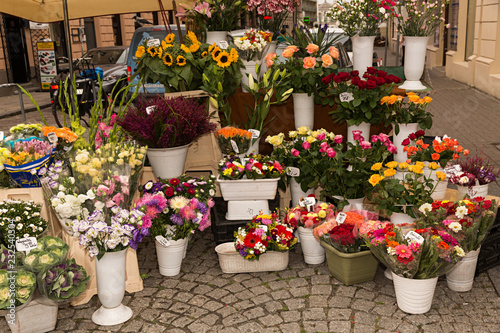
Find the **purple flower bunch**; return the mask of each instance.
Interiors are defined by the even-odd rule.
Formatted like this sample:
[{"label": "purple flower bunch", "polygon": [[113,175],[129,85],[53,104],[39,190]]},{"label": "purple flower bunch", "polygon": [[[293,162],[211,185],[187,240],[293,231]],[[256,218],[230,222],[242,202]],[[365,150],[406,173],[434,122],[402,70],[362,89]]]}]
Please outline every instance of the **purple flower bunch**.
[{"label": "purple flower bunch", "polygon": [[[463,186],[472,186],[476,185],[476,178],[480,185],[485,185],[495,181],[500,175],[500,169],[496,170],[490,158],[480,154],[472,156],[468,156],[463,160],[458,161],[461,171],[455,173],[450,179],[452,183]],[[464,177],[465,176],[469,179],[468,183]]]},{"label": "purple flower bunch", "polygon": [[76,263],[74,259],[71,259],[67,261],[40,273],[38,277],[40,294],[47,296],[50,300],[61,301],[66,300],[77,296],[85,291],[90,278],[84,268]]}]

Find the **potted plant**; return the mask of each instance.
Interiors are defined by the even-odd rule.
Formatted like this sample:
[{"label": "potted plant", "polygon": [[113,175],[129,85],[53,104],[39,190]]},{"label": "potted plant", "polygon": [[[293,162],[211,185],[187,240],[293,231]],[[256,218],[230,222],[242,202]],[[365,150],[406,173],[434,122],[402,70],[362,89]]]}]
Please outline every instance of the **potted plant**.
[{"label": "potted plant", "polygon": [[333,73],[326,76],[322,79],[323,84],[329,88],[319,95],[323,98],[322,104],[331,106],[336,105],[336,109],[329,112],[336,124],[347,122],[348,128],[348,141],[353,143],[352,130],[361,130],[363,135],[368,137],[370,128],[370,124],[377,124],[383,122],[383,111],[380,105],[376,101],[393,90],[394,83],[399,83],[400,79],[393,75],[389,75],[384,71],[376,69],[368,66],[366,74],[361,74],[357,70],[346,72]]},{"label": "potted plant", "polygon": [[288,265],[289,255],[289,250],[296,246],[297,240],[293,233],[293,229],[280,221],[276,213],[266,215],[256,215],[253,220],[244,227],[239,227],[235,234],[235,239],[234,243],[223,243],[217,246],[215,249],[219,257],[219,263],[224,273],[237,273],[269,271],[280,271],[286,269]]},{"label": "potted plant", "polygon": [[228,203],[228,211],[226,215],[226,219],[231,220],[251,220],[255,214],[260,211],[264,214],[270,214],[268,201],[275,198],[279,180],[285,173],[285,169],[283,165],[269,156],[261,155],[250,155],[241,159],[234,155],[222,159],[219,163],[218,177],[217,181],[221,189],[221,193],[223,197]]},{"label": "potted plant", "polygon": [[404,229],[387,222],[370,221],[363,224],[360,229],[360,234],[365,240],[366,245],[379,260],[391,270],[395,288],[398,307],[404,312],[412,314],[420,314],[428,312],[431,306],[438,277],[451,269],[465,254],[463,249],[452,235],[445,231],[439,231],[432,228],[416,229],[410,226]]},{"label": "potted plant", "polygon": [[[385,164],[385,169],[382,163],[375,163],[370,169],[375,172],[368,181],[373,186],[369,194],[369,199],[376,204],[378,209],[385,210],[385,213],[391,217],[391,222],[398,224],[412,222],[415,218],[415,214],[411,208],[419,206],[427,202],[432,202],[431,195],[436,186],[430,177],[423,175],[423,170],[424,166],[423,162],[417,162],[414,164],[409,164],[405,162],[399,163],[392,161]],[[435,172],[439,182],[445,180],[446,174],[440,171],[435,171],[438,167],[437,163],[428,164],[431,172]]]},{"label": "potted plant", "polygon": [[177,178],[165,179],[159,179],[155,182],[150,181],[140,187],[142,195],[138,205],[145,214],[142,225],[155,240],[160,273],[165,276],[174,276],[179,274],[181,265],[186,252],[188,237],[197,230],[202,231],[210,226],[210,210],[214,203],[213,198],[215,191],[214,175],[208,178],[183,175]]},{"label": "potted plant", "polygon": [[451,170],[452,174],[450,178],[451,183],[457,185],[459,196],[461,198],[467,194],[470,198],[479,197],[487,198],[489,184],[496,181],[498,176],[500,176],[500,170],[495,172],[495,168],[490,158],[486,157],[482,154],[477,154],[474,156],[468,156],[463,160],[458,160],[457,164],[455,164]]},{"label": "potted plant", "polygon": [[285,216],[285,223],[286,223],[299,229],[298,230],[301,246],[304,257],[304,261],[308,264],[320,264],[324,262],[325,258],[325,250],[313,236],[313,229],[319,225],[335,218],[334,210],[335,208],[332,204],[322,203],[316,203],[316,199],[312,198],[312,202],[308,202],[307,199],[300,201],[300,204],[290,209]]},{"label": "potted plant", "polygon": [[140,100],[136,102],[136,108],[130,108],[118,122],[119,126],[133,139],[141,144],[148,146],[147,154],[156,176],[167,179],[179,176],[184,172],[184,166],[189,145],[202,135],[214,131],[217,125],[210,123],[210,117],[204,106],[195,100],[181,97],[173,99],[166,99],[158,97],[148,100]]},{"label": "potted plant", "polygon": [[389,16],[395,16],[394,11],[394,2],[383,0],[353,2],[345,0],[337,3],[327,15],[332,21],[338,23],[338,27],[342,29],[346,35],[351,38],[353,46],[353,69],[360,72],[362,76],[368,67],[371,67],[373,54],[374,40],[380,23]]},{"label": "potted plant", "polygon": [[393,124],[394,144],[398,147],[398,151],[394,159],[399,162],[406,162],[406,155],[402,152],[403,146],[403,142],[408,138],[409,134],[417,132],[422,133],[417,131],[419,126],[423,130],[431,128],[432,124],[432,114],[426,111],[427,106],[433,100],[429,97],[420,98],[415,93],[409,92],[406,97],[394,95],[389,96],[385,96],[380,99],[380,104],[385,106],[384,121],[389,122]]},{"label": "potted plant", "polygon": [[337,279],[346,285],[350,285],[370,281],[374,278],[378,264],[377,260],[373,256],[364,245],[363,239],[359,235],[359,229],[364,219],[362,215],[356,212],[345,212],[340,215],[336,214],[336,217],[320,225],[314,229],[314,235],[319,240],[322,247],[325,248],[328,265],[331,274]]},{"label": "potted plant", "polygon": [[[6,245],[7,240],[6,236],[9,234],[14,233],[14,240],[31,237],[37,237],[44,233],[48,226],[47,221],[41,217],[41,211],[42,205],[29,201],[7,199],[7,200],[0,201],[0,232],[4,237],[4,245]],[[10,227],[11,223],[15,225],[15,226],[11,232]]]},{"label": "potted plant", "polygon": [[427,203],[419,207],[416,224],[418,228],[425,228],[430,227],[450,233],[459,243],[462,248],[465,252],[464,258],[450,271],[446,274],[448,287],[452,290],[460,292],[465,292],[472,289],[477,261],[481,246],[488,234],[494,222],[497,203],[493,200],[484,200],[484,198],[474,198],[455,201],[435,201],[431,204]]},{"label": "potted plant", "polygon": [[237,154],[243,156],[249,150],[251,142],[252,137],[252,133],[246,130],[230,126],[222,128],[214,133],[221,151],[225,155]]}]

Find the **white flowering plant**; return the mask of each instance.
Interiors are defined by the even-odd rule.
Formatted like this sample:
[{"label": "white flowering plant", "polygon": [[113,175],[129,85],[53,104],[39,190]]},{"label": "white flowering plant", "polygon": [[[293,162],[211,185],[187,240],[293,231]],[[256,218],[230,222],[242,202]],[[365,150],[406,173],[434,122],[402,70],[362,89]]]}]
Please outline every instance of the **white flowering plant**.
[{"label": "white flowering plant", "polygon": [[9,225],[14,225],[15,239],[40,236],[47,228],[48,224],[46,220],[42,218],[40,214],[41,210],[41,205],[37,204],[32,201],[28,201],[7,199],[8,200],[0,201],[0,233],[4,235],[8,234],[10,229]]},{"label": "white flowering plant", "polygon": [[252,29],[246,31],[244,36],[234,40],[234,44],[241,58],[247,61],[251,61],[254,60],[258,61],[262,60],[263,55],[267,53],[268,46],[271,41],[272,37],[272,33]]},{"label": "white flowering plant", "polygon": [[472,199],[465,199],[453,202],[448,200],[438,201],[421,205],[418,209],[418,218],[416,222],[417,226],[421,228],[431,227],[440,230],[444,230],[453,235],[457,240],[466,252],[477,250],[485,239],[494,222],[497,203],[493,200],[487,200],[479,197]]}]

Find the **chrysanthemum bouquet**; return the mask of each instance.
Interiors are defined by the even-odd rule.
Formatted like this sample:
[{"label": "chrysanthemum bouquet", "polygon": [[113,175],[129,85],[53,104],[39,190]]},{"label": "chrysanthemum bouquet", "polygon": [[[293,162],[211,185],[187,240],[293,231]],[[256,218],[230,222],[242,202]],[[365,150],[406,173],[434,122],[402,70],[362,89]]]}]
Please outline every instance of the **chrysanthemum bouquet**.
[{"label": "chrysanthemum bouquet", "polygon": [[273,35],[273,39],[276,39],[281,31],[282,25],[288,16],[294,12],[300,6],[301,2],[300,0],[248,0],[246,10],[249,12],[255,12],[257,15],[257,24],[261,30],[270,31]]},{"label": "chrysanthemum bouquet", "polygon": [[427,96],[420,98],[415,92],[408,92],[406,97],[395,95],[385,96],[380,99],[380,105],[383,105],[386,111],[383,115],[383,121],[394,124],[396,134],[399,134],[399,124],[418,123],[420,128],[424,130],[432,127],[432,114],[426,111],[427,106],[432,100],[432,98]]},{"label": "chrysanthemum bouquet", "polygon": [[[210,226],[210,208],[214,206],[213,196],[215,195],[215,189],[214,176],[211,176],[207,179],[203,177],[192,177],[183,175],[177,178],[157,180],[155,183],[151,181],[140,187],[143,194],[139,202],[145,206],[145,215],[142,226],[147,229],[150,225],[149,232],[153,237],[162,236],[172,240],[176,240],[185,238],[197,230],[203,231]],[[161,211],[150,218],[148,216],[148,207],[152,203],[158,206],[157,210],[164,207]],[[151,195],[160,197],[153,198],[147,199]],[[151,202],[150,204],[144,204],[144,200]]]},{"label": "chrysanthemum bouquet", "polygon": [[42,127],[44,127],[40,124],[18,124],[18,125],[11,127],[9,131],[11,134],[11,136],[7,137],[6,140],[10,140],[25,139],[32,137],[40,137],[41,131],[42,133]]},{"label": "chrysanthemum bouquet", "polygon": [[217,140],[222,153],[228,155],[233,153],[238,154],[243,154],[247,152],[250,146],[252,137],[252,133],[246,130],[237,128],[235,127],[229,126],[220,129],[214,133]]},{"label": "chrysanthemum bouquet", "polygon": [[475,251],[481,246],[494,222],[497,203],[493,200],[486,200],[483,198],[475,198],[473,199],[465,199],[457,201],[435,201],[431,204],[427,203],[422,205],[418,208],[418,218],[416,222],[417,227],[422,228],[431,227],[448,232],[454,236],[465,252]]},{"label": "chrysanthemum bouquet", "polygon": [[233,154],[232,156],[224,158],[219,162],[219,175],[221,179],[230,180],[243,179],[241,178],[252,179],[279,178],[285,174],[285,167],[276,160],[266,155],[250,155],[246,158],[241,159]]},{"label": "chrysanthemum bouquet", "polygon": [[396,226],[389,222],[371,221],[367,221],[360,227],[360,235],[365,239],[365,243],[379,260],[396,274],[403,277],[413,279],[427,279],[436,277],[444,274],[454,266],[465,254],[463,249],[455,238],[445,231],[439,231],[433,228],[410,230],[404,233],[400,227]]},{"label": "chrysanthemum bouquet", "polygon": [[317,203],[309,209],[302,201],[302,203],[288,210],[286,216],[285,214],[284,222],[289,225],[294,229],[300,226],[301,227],[312,229],[317,227],[322,224],[331,220],[334,219],[335,215],[334,213],[335,209],[334,205],[325,203]]},{"label": "chrysanthemum bouquet", "polygon": [[271,42],[272,34],[257,30],[251,29],[246,31],[244,36],[235,39],[234,44],[237,49],[239,53],[241,58],[245,59],[246,61],[250,61],[254,60],[258,61],[262,60],[263,56],[266,52],[268,48],[269,43]]},{"label": "chrysanthemum bouquet", "polygon": [[377,102],[382,96],[386,95],[392,91],[395,84],[401,82],[400,78],[393,75],[389,75],[384,71],[375,69],[369,66],[361,79],[359,72],[355,71],[334,73],[327,75],[322,79],[323,86],[329,88],[320,94],[322,98],[322,105],[327,105],[331,106],[336,105],[336,109],[329,113],[337,124],[341,124],[347,122],[348,126],[354,125],[358,125],[362,122],[377,124],[383,120],[384,114],[383,109]]},{"label": "chrysanthemum bouquet", "polygon": [[471,187],[477,185],[485,185],[497,181],[497,179],[500,175],[500,169],[496,171],[494,166],[490,158],[478,154],[474,156],[467,156],[465,160],[459,160],[455,166],[453,173],[450,177],[451,182],[459,186],[466,186]]},{"label": "chrysanthemum bouquet", "polygon": [[37,204],[32,201],[14,200],[8,199],[6,200],[0,201],[0,233],[6,237],[9,233],[10,229],[8,225],[13,224],[14,226],[13,231],[16,239],[31,237],[37,237],[45,231],[48,225],[47,221],[41,217],[40,213],[41,211],[41,205]]},{"label": "chrysanthemum bouquet", "polygon": [[[439,167],[437,163],[430,163],[428,167],[432,172],[426,177],[423,170],[424,166],[424,162],[416,162],[415,164],[399,163],[392,161],[385,164],[385,169],[382,163],[376,163],[372,165],[371,170],[375,172],[368,181],[373,187],[368,194],[369,199],[378,205],[377,208],[385,210],[388,215],[392,215],[392,213],[406,213],[415,218],[415,213],[409,208],[432,202],[431,195],[439,182],[446,179],[446,174],[441,171],[436,171]],[[431,179],[434,172],[439,181],[435,182]]]},{"label": "chrysanthemum bouquet", "polygon": [[[413,161],[418,161],[437,162],[442,168],[446,167],[449,162],[453,160],[458,160],[461,153],[465,156],[469,155],[469,150],[465,149],[459,145],[458,141],[449,137],[446,135],[442,137],[436,137],[431,144],[424,143],[423,137],[426,133],[421,130],[409,135],[410,136],[401,143],[404,145],[403,151],[407,154],[409,160]],[[414,145],[410,144],[414,141]]]},{"label": "chrysanthemum bouquet", "polygon": [[[0,270],[0,310],[6,309],[7,307],[11,305],[11,299],[15,299],[15,306],[19,306],[25,304],[31,297],[36,287],[36,278],[34,273],[21,269],[14,272],[9,272],[6,270]],[[11,280],[8,278],[14,278],[15,291],[11,289]],[[11,295],[12,291],[16,294]]]},{"label": "chrysanthemum bouquet", "polygon": [[359,235],[359,229],[364,220],[363,216],[355,212],[345,212],[345,220],[340,225],[334,218],[314,228],[313,233],[317,239],[333,247],[339,251],[345,253],[354,253],[366,250],[364,246],[364,240]]},{"label": "chrysanthemum bouquet", "polygon": [[235,234],[235,247],[241,256],[249,260],[258,260],[261,255],[269,251],[275,251],[284,252],[289,250],[294,247],[297,241],[293,233],[293,228],[282,223],[276,213],[268,215],[257,215],[244,227],[239,227]]}]

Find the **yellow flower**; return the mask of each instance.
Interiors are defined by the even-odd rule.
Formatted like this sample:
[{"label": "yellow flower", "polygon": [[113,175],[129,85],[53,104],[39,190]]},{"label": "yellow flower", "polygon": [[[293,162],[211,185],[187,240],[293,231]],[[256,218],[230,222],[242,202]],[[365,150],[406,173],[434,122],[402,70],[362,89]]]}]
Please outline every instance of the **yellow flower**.
[{"label": "yellow flower", "polygon": [[384,177],[378,174],[375,174],[370,177],[369,182],[372,186],[376,186]]},{"label": "yellow flower", "polygon": [[423,166],[418,165],[414,165],[412,169],[413,170],[409,170],[412,172],[416,174],[421,174],[425,173],[423,171]]},{"label": "yellow flower", "polygon": [[180,55],[178,55],[176,59],[176,64],[181,67],[186,65],[186,58]]},{"label": "yellow flower", "polygon": [[374,171],[379,171],[382,167],[382,163],[378,162],[380,163],[376,163],[372,165],[371,170]]},{"label": "yellow flower", "polygon": [[398,162],[394,161],[393,161],[386,163],[386,167],[393,169],[397,167],[398,166]]},{"label": "yellow flower", "polygon": [[237,51],[234,48],[230,50],[231,61],[234,63],[238,61],[239,57],[239,55]]},{"label": "yellow flower", "polygon": [[279,134],[274,136],[268,136],[265,141],[273,145],[274,146],[278,146],[282,144],[284,138],[284,134],[282,133]]},{"label": "yellow flower", "polygon": [[198,51],[199,49],[201,44],[199,43],[194,43],[189,47],[189,51],[193,53]]},{"label": "yellow flower", "polygon": [[201,55],[202,58],[205,58],[208,54],[208,52],[207,51],[203,51]]},{"label": "yellow flower", "polygon": [[328,208],[328,204],[324,202],[323,201],[320,205],[320,207],[324,210],[326,210]]},{"label": "yellow flower", "polygon": [[327,217],[325,216],[327,215],[325,210],[320,210],[318,214],[319,217],[323,219],[323,218]]},{"label": "yellow flower", "polygon": [[214,42],[213,44],[209,46],[208,51],[210,53],[212,53],[213,50],[215,50],[213,49],[217,47],[217,44]]},{"label": "yellow flower", "polygon": [[423,167],[425,166],[425,163],[421,161],[416,161],[415,164],[416,166]]},{"label": "yellow flower", "polygon": [[169,44],[173,43],[175,39],[175,35],[172,33],[170,34],[168,34],[165,38],[165,42]]},{"label": "yellow flower", "polygon": [[314,138],[314,136],[309,135],[307,138],[307,141],[310,143],[312,143],[317,140]]},{"label": "yellow flower", "polygon": [[412,95],[414,94],[408,96],[409,102],[414,103],[418,103],[419,98],[418,95]]},{"label": "yellow flower", "polygon": [[301,126],[300,128],[299,126],[298,133],[298,134],[303,135],[308,134],[310,130],[307,126]]},{"label": "yellow flower", "polygon": [[387,177],[391,177],[395,175],[396,174],[396,170],[394,169],[386,169],[384,172],[384,176]]},{"label": "yellow flower", "polygon": [[439,165],[435,162],[430,162],[432,163],[429,163],[428,167],[430,168],[428,169],[435,170],[439,168]]},{"label": "yellow flower", "polygon": [[163,63],[168,66],[171,66],[173,63],[173,58],[171,54],[167,53],[166,52],[163,56]]},{"label": "yellow flower", "polygon": [[213,59],[217,61],[217,66],[218,66],[222,68],[226,68],[226,67],[230,66],[231,62],[231,58],[229,54],[225,51],[221,51],[218,56],[217,59]]},{"label": "yellow flower", "polygon": [[294,138],[297,137],[297,133],[298,135],[297,131],[289,131],[289,136],[290,138]]},{"label": "yellow flower", "polygon": [[399,163],[398,167],[403,170],[407,168],[408,168],[409,164],[408,166],[408,163],[404,162],[400,162],[402,163]]},{"label": "yellow flower", "polygon": [[431,102],[432,100],[432,98],[427,96],[426,95],[423,99],[426,104],[427,102],[427,104]]},{"label": "yellow flower", "polygon": [[389,99],[389,96],[384,96],[380,101],[380,103],[381,105],[387,103]]},{"label": "yellow flower", "polygon": [[437,171],[436,174],[437,178],[442,181],[444,181],[446,178],[446,173],[445,173],[441,171]]},{"label": "yellow flower", "polygon": [[147,48],[147,53],[152,57],[153,57],[157,56],[159,48],[155,47],[156,46],[151,46]]},{"label": "yellow flower", "polygon": [[211,53],[212,55],[212,59],[215,61],[220,61],[218,60],[220,53],[223,51],[217,46],[215,46],[212,51]]},{"label": "yellow flower", "polygon": [[187,33],[187,37],[190,39],[193,44],[198,44],[199,42],[195,33],[191,31],[188,31]]},{"label": "yellow flower", "polygon": [[138,59],[142,57],[146,51],[145,52],[145,47],[141,45],[141,46],[138,47],[135,54],[135,57]]},{"label": "yellow flower", "polygon": [[388,99],[388,103],[392,105],[393,104],[398,100],[398,97],[395,95],[391,95]]}]

